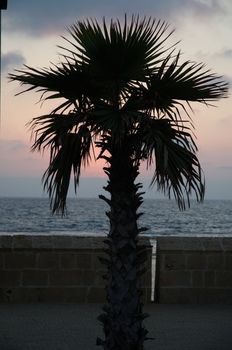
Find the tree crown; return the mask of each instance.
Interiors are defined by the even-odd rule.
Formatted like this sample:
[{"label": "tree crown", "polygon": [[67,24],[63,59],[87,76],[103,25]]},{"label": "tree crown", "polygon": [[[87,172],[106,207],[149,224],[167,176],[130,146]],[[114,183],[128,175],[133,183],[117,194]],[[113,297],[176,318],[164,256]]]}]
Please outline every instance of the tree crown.
[{"label": "tree crown", "polygon": [[35,90],[41,93],[44,99],[62,100],[50,114],[34,118],[31,123],[35,138],[32,150],[50,149],[50,164],[44,176],[44,185],[52,199],[53,210],[64,210],[72,170],[74,174],[74,184],[78,185],[82,165],[88,165],[95,141],[100,149],[100,157],[104,157],[109,148],[106,140],[112,140],[115,148],[120,146],[126,137],[131,146],[131,155],[137,164],[142,160],[146,160],[149,167],[154,165],[154,174],[151,183],[158,183],[158,188],[169,195],[173,192],[180,208],[184,208],[186,200],[188,204],[191,191],[195,192],[197,199],[202,200],[204,193],[204,182],[200,165],[196,155],[197,148],[189,128],[189,107],[193,102],[208,103],[226,96],[228,87],[221,77],[204,68],[203,64],[199,64],[189,61],[180,62],[180,52],[176,50],[176,45],[165,47],[168,39],[172,33],[165,22],[133,16],[129,21],[125,15],[124,23],[112,19],[108,25],[105,19],[100,23],[93,19],[77,22],[68,29],[71,39],[65,38],[69,45],[63,52],[63,62],[46,69],[38,69],[27,66],[10,75],[10,79],[27,86],[26,91]]}]

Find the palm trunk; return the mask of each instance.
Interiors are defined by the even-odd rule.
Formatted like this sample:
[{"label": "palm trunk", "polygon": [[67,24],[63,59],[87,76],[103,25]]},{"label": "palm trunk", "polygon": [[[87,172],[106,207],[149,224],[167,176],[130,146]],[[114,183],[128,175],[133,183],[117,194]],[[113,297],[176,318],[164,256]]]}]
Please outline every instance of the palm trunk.
[{"label": "palm trunk", "polygon": [[105,261],[108,266],[108,272],[106,276],[107,281],[106,290],[108,304],[102,309],[106,312],[98,317],[103,324],[105,337],[105,341],[98,339],[97,344],[103,346],[104,350],[140,350],[144,349],[143,345],[147,332],[142,325],[142,321],[146,317],[142,312],[141,294],[139,283],[140,267],[137,242],[139,231],[137,224],[138,217],[137,210],[143,201],[138,191],[141,186],[134,183],[138,173],[138,165],[134,164],[128,144],[121,147],[114,150],[110,149],[111,156],[108,158],[109,166],[105,171],[109,178],[108,185],[105,189],[111,194],[111,199],[109,200],[103,196],[99,196],[103,199],[110,205],[110,210],[107,214],[110,220],[110,231],[106,242],[108,245],[109,260]]}]

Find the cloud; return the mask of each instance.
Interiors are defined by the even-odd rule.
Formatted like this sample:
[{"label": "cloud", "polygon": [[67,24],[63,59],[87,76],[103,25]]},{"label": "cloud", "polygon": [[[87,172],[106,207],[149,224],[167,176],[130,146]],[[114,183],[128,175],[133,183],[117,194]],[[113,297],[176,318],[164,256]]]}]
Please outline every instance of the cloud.
[{"label": "cloud", "polygon": [[223,75],[224,80],[228,83],[229,87],[230,90],[232,87],[232,77],[228,75]]},{"label": "cloud", "polygon": [[232,57],[232,49],[227,49],[223,51],[222,55],[226,58],[231,59]]},{"label": "cloud", "polygon": [[0,140],[0,148],[1,154],[14,153],[15,155],[15,153],[23,151],[28,150],[28,145],[23,142],[20,140],[6,140],[2,139],[4,140]]},{"label": "cloud", "polygon": [[43,193],[43,190],[41,184],[41,180],[40,178],[16,176],[1,176],[0,174],[0,196],[3,197],[41,197]]},{"label": "cloud", "polygon": [[226,13],[221,1],[215,0],[165,0],[161,1],[147,0],[142,1],[138,0],[131,1],[119,0],[114,2],[107,0],[89,0],[81,1],[71,0],[67,2],[67,0],[42,0],[38,1],[24,0],[11,0],[8,6],[8,10],[4,13],[3,22],[3,28],[8,31],[21,31],[33,36],[42,36],[52,34],[63,33],[65,27],[71,24],[78,19],[82,19],[86,17],[94,17],[101,18],[102,16],[111,17],[122,17],[125,13],[146,15],[158,18],[162,18],[169,21],[177,16],[181,17],[184,13],[188,16],[196,15],[197,17],[211,18],[214,14]]},{"label": "cloud", "polygon": [[223,6],[223,2],[219,0],[197,0],[193,1],[189,0],[188,2],[190,9],[194,11],[195,13],[201,17],[206,17],[210,18],[213,15],[225,15],[226,13],[226,7]]},{"label": "cloud", "polygon": [[215,53],[215,57],[217,58],[221,58],[231,60],[232,56],[232,49],[230,48],[224,48],[224,49],[220,51]]},{"label": "cloud", "polygon": [[223,166],[218,166],[217,169],[225,171],[230,171],[231,173],[232,169],[232,166],[230,165],[221,165]]},{"label": "cloud", "polygon": [[231,128],[232,126],[232,115],[228,115],[223,118],[219,120],[218,124],[224,126],[222,127]]},{"label": "cloud", "polygon": [[185,13],[186,17],[193,16],[199,17],[210,18],[215,15],[225,14],[226,12],[225,8],[223,7],[221,2],[216,0],[175,0],[169,1],[171,0],[161,1],[156,3],[155,8],[163,15],[168,14],[168,17],[172,18],[173,17],[180,17],[180,19],[184,19],[182,17],[183,13]]},{"label": "cloud", "polygon": [[31,153],[30,146],[25,142],[20,140],[14,139],[9,140],[5,139],[0,140],[0,176],[11,176],[9,175],[18,176],[30,176],[36,174],[42,174],[44,168],[45,170],[46,157],[41,157],[40,153]]},{"label": "cloud", "polygon": [[12,51],[4,54],[2,54],[2,72],[8,72],[11,68],[15,68],[18,66],[20,66],[26,62],[26,60],[24,56],[22,55],[20,51]]}]

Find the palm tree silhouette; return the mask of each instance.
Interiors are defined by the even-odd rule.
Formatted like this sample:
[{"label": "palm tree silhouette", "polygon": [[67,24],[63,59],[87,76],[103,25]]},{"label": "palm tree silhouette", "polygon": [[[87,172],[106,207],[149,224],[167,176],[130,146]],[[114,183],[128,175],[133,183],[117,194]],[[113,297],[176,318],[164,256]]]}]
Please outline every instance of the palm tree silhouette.
[{"label": "palm tree silhouette", "polygon": [[79,182],[82,166],[88,166],[91,158],[104,159],[106,163],[104,170],[108,178],[106,189],[110,197],[100,196],[109,206],[108,216],[110,223],[110,230],[106,240],[108,257],[103,262],[107,265],[106,284],[107,305],[103,308],[104,313],[98,317],[103,324],[105,339],[98,339],[97,343],[107,350],[144,350],[144,341],[147,337],[147,331],[143,325],[144,314],[142,310],[141,293],[139,286],[142,256],[138,252],[138,235],[146,229],[138,227],[139,208],[142,202],[141,184],[136,182],[141,161],[146,161],[148,167],[155,170],[150,184],[157,184],[158,188],[169,196],[174,195],[181,210],[188,204],[191,192],[195,193],[197,200],[201,201],[204,196],[204,180],[200,164],[196,155],[197,147],[191,134],[190,103],[195,102],[206,104],[226,96],[227,84],[200,64],[187,61],[180,63],[180,52],[175,51],[176,45],[167,48],[163,48],[172,33],[165,22],[133,16],[130,20],[125,16],[124,23],[112,19],[108,26],[105,19],[100,23],[96,20],[90,19],[79,21],[69,28],[70,39],[65,39],[71,47],[64,49],[63,62],[46,69],[36,69],[28,66],[10,75],[10,79],[27,86],[26,91],[35,90],[42,94],[44,99],[63,99],[50,114],[34,118],[31,123],[35,138],[31,149],[40,151],[50,149],[50,163],[43,177],[44,187],[49,193],[53,212],[65,212],[67,195],[71,174],[74,174],[75,189]]}]

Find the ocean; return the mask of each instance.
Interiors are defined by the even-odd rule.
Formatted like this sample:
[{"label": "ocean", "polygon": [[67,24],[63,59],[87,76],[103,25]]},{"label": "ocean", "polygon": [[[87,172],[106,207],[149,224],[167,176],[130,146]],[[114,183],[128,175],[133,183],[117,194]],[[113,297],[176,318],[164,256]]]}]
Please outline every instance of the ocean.
[{"label": "ocean", "polygon": [[[67,233],[82,232],[107,234],[109,227],[109,223],[105,213],[108,208],[105,202],[99,199],[68,199],[68,212],[67,216],[63,217],[56,215],[52,215],[49,206],[49,200],[46,198],[0,198],[0,232],[6,232],[10,233],[17,232],[34,234],[39,233],[65,232]],[[144,214],[139,221],[139,225],[148,227],[146,233],[151,235],[160,234],[166,235],[175,234],[225,234],[232,233],[232,201],[228,200],[206,200],[202,203],[192,202],[191,208],[180,212],[175,201],[170,200],[161,200],[145,199],[140,209]]]}]

